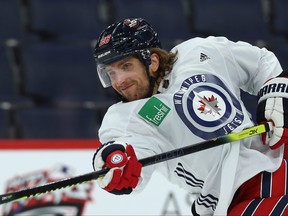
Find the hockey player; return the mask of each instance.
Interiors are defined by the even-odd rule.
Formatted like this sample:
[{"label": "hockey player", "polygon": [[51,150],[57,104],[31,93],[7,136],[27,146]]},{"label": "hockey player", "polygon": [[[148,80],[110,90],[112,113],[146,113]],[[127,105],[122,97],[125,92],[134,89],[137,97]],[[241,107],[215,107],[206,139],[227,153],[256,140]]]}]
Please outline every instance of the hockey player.
[{"label": "hockey player", "polygon": [[[143,190],[154,170],[162,173],[170,181],[196,195],[196,199],[191,208],[193,215],[270,215],[288,214],[285,208],[288,203],[288,198],[286,190],[287,164],[283,157],[284,144],[288,142],[287,124],[288,88],[287,72],[283,72],[279,62],[273,53],[264,48],[261,49],[244,42],[233,42],[224,37],[193,38],[178,45],[169,52],[162,49],[157,34],[149,23],[140,18],[123,20],[110,26],[102,32],[95,48],[95,56],[99,78],[104,87],[112,86],[119,95],[122,101],[110,107],[105,116],[99,132],[99,137],[102,144],[97,150],[93,158],[93,166],[96,171],[106,167],[111,168],[107,174],[97,180],[100,187],[114,194],[132,194]],[[261,124],[271,120],[273,124],[273,133],[270,137],[266,134],[238,141],[143,168],[137,159],[143,158],[245,129],[254,125],[240,97],[240,89],[258,96],[257,122]]]}]

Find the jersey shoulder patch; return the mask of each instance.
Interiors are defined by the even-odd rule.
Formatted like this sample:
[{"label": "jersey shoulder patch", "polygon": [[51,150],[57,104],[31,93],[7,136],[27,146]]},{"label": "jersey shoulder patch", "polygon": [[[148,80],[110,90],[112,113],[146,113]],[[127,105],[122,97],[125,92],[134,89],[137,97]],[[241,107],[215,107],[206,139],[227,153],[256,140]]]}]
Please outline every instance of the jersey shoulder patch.
[{"label": "jersey shoulder patch", "polygon": [[157,126],[159,126],[165,118],[171,109],[163,102],[159,99],[155,97],[151,97],[142,107],[138,113],[138,115],[147,121]]},{"label": "jersey shoulder patch", "polygon": [[244,117],[241,105],[239,101],[220,78],[211,74],[200,74],[189,77],[183,81],[179,90],[175,93],[173,97],[175,109],[178,115],[191,132],[204,139],[210,139],[230,133],[242,124]]}]

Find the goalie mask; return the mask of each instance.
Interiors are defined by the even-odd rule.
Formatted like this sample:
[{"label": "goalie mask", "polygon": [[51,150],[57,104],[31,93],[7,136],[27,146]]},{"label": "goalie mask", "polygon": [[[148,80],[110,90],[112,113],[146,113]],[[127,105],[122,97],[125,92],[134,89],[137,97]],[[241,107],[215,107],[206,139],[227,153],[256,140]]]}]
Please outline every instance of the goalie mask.
[{"label": "goalie mask", "polygon": [[150,53],[149,48],[160,48],[161,46],[158,35],[154,30],[150,24],[143,19],[139,18],[133,19],[126,19],[119,22],[111,25],[104,30],[101,34],[99,38],[95,47],[94,54],[97,66],[97,70],[99,78],[104,88],[111,86],[111,82],[109,77],[107,74],[105,69],[107,65],[131,55],[135,55],[142,61],[146,68],[149,78],[148,68],[151,62]]}]

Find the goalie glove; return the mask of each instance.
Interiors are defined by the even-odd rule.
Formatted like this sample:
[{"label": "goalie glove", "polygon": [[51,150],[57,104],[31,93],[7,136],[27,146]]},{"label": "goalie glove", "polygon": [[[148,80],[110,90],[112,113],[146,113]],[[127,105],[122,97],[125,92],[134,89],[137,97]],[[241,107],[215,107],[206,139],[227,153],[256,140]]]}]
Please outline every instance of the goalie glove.
[{"label": "goalie glove", "polygon": [[115,194],[119,195],[124,194],[130,194],[132,191],[139,183],[142,165],[138,160],[134,151],[133,147],[122,142],[117,142],[113,141],[104,144],[97,149],[94,155],[93,160],[93,167],[96,172],[105,168],[111,168],[105,175],[98,178],[96,180],[99,186],[109,192]]},{"label": "goalie glove", "polygon": [[[288,83],[288,71],[282,73],[279,77],[274,78],[267,81],[260,90],[258,94],[257,120],[260,125],[267,122],[272,122],[273,126],[272,129],[272,133],[266,133],[262,134],[262,139],[264,144],[269,145],[271,149],[275,149],[279,147],[283,144],[288,143]],[[286,72],[286,78],[284,76]]]}]

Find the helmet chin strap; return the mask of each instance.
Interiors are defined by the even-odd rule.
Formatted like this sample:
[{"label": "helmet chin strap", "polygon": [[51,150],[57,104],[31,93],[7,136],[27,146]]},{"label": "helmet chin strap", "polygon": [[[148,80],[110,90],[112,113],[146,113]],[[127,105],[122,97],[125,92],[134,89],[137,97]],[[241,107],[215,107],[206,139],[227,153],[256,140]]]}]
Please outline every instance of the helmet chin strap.
[{"label": "helmet chin strap", "polygon": [[153,95],[154,90],[157,79],[158,81],[159,75],[158,73],[156,76],[156,77],[151,76],[149,72],[149,67],[147,64],[146,68],[146,72],[149,80],[149,90],[146,96],[145,97],[145,98],[150,97]]}]

